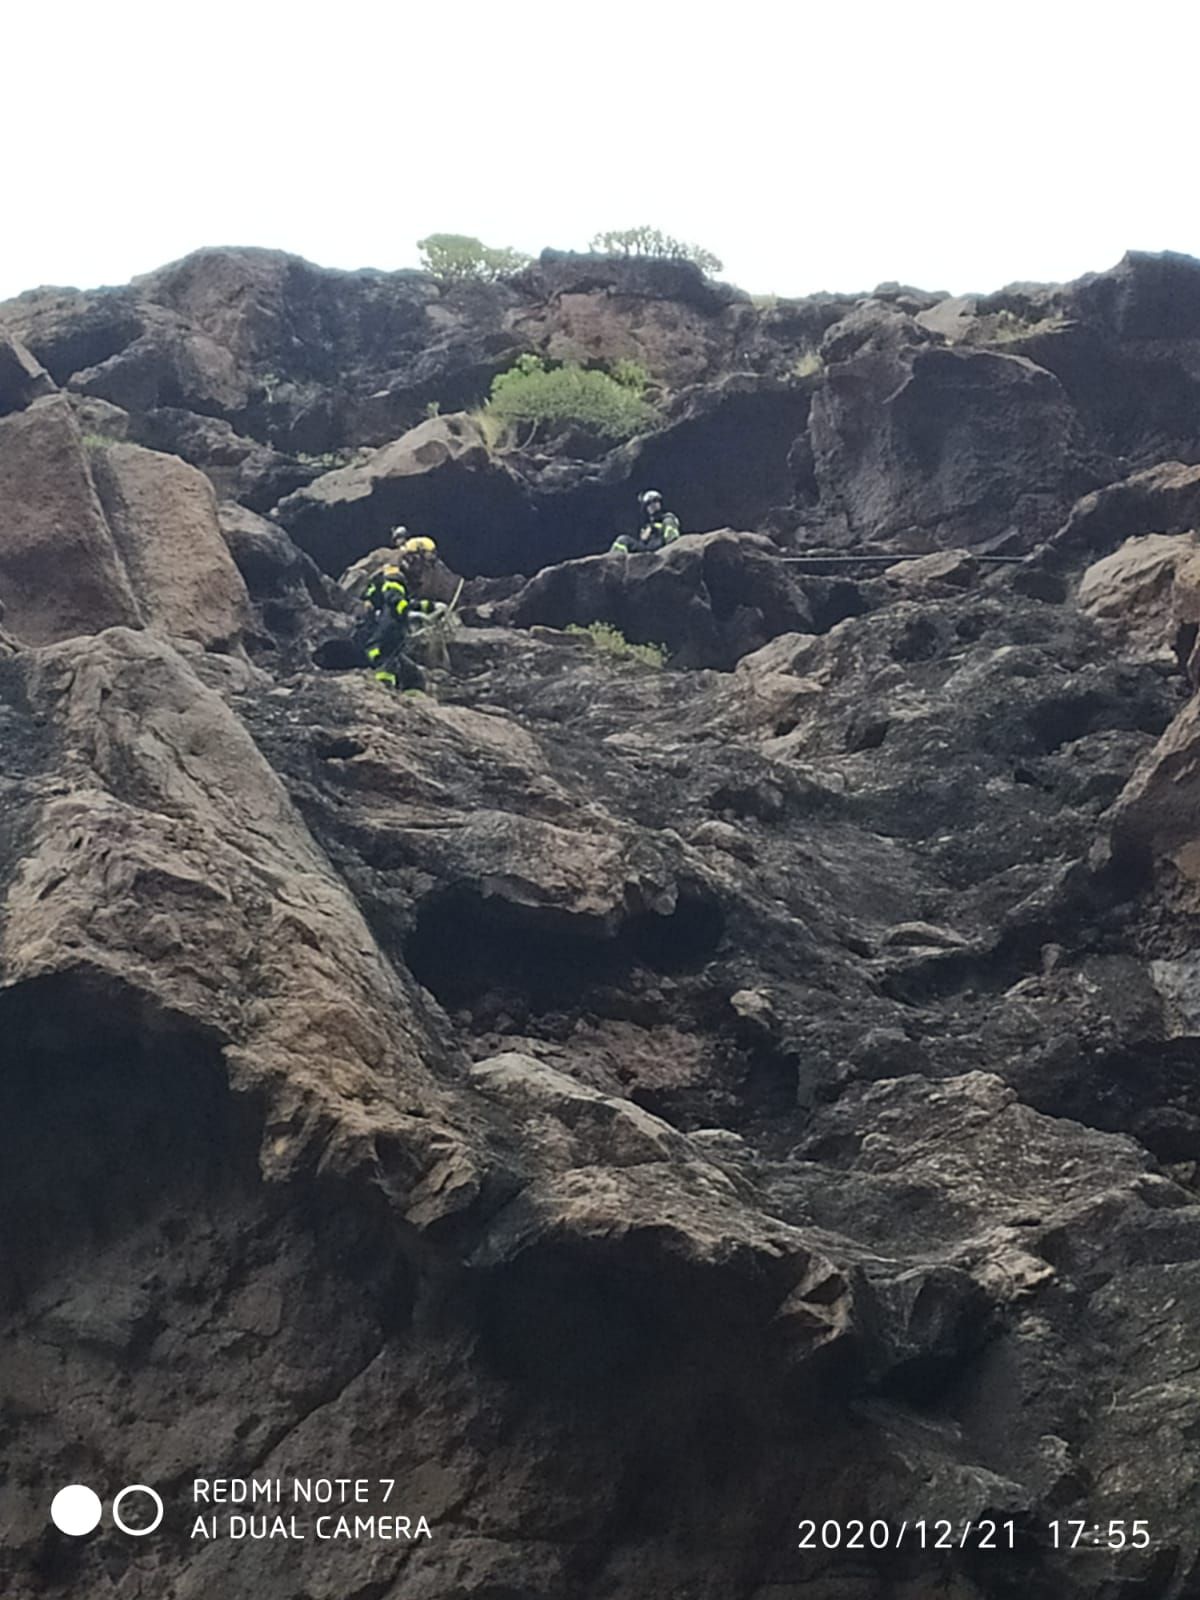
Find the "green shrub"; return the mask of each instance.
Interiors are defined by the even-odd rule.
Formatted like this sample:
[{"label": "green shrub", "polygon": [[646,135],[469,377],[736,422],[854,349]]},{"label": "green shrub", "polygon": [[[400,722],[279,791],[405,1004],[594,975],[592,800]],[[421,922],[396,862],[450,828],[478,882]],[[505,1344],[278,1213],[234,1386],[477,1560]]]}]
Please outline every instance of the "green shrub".
[{"label": "green shrub", "polygon": [[494,377],[486,412],[507,428],[528,425],[537,433],[555,434],[577,429],[609,440],[622,440],[649,429],[656,421],[656,412],[642,397],[646,374],[632,362],[621,363],[622,377],[570,363],[550,368],[536,355],[523,355],[511,370]]},{"label": "green shrub", "polygon": [[616,383],[632,391],[639,397],[643,395],[649,381],[649,374],[641,364],[631,359],[620,359],[611,366],[611,376]]},{"label": "green shrub", "polygon": [[821,373],[824,367],[823,360],[818,351],[810,349],[802,354],[796,361],[792,368],[793,377],[804,378],[815,376]]},{"label": "green shrub", "polygon": [[601,254],[634,257],[683,260],[692,262],[704,272],[711,274],[720,272],[724,264],[713,253],[702,247],[677,240],[652,227],[644,225],[621,230],[612,230],[596,233],[591,242],[591,249]]},{"label": "green shrub", "polygon": [[530,257],[512,249],[489,247],[476,237],[451,234],[433,234],[418,242],[421,267],[445,283],[476,281],[493,281],[499,277],[519,271],[531,261]]},{"label": "green shrub", "polygon": [[659,668],[664,666],[668,657],[666,646],[651,643],[645,644],[630,643],[614,625],[600,621],[595,621],[585,626],[571,623],[565,630],[568,634],[590,638],[595,647],[609,654],[624,658],[637,660],[647,665]]}]

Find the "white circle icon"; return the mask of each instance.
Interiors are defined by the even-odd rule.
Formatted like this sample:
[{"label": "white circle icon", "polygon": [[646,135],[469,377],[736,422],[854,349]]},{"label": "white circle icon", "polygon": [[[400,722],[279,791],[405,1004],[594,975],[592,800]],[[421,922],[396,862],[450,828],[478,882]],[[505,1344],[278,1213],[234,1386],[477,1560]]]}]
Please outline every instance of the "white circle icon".
[{"label": "white circle icon", "polygon": [[[161,1523],[164,1513],[163,1501],[155,1490],[145,1485],[136,1484],[126,1486],[115,1497],[112,1508],[113,1521],[120,1530],[130,1536],[143,1537],[154,1532]],[[130,1526],[122,1519],[120,1509],[122,1503],[127,1496],[138,1493],[148,1496],[154,1503],[156,1510],[154,1520],[144,1527]]]},{"label": "white circle icon", "polygon": [[50,1508],[51,1521],[62,1533],[75,1537],[81,1537],[90,1533],[99,1525],[102,1515],[102,1504],[100,1498],[90,1487],[78,1483],[61,1488],[55,1495]]}]

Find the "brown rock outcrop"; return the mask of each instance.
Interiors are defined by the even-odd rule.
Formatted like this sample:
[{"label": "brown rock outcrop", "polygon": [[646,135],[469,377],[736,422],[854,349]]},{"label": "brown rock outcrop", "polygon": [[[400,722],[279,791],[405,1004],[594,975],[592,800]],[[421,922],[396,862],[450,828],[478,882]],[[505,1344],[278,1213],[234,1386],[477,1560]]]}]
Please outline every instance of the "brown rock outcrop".
[{"label": "brown rock outcrop", "polygon": [[[999,310],[931,317],[940,297],[890,284],[857,309],[827,296],[765,309],[674,266],[547,260],[512,282],[441,289],[418,274],[327,274],[273,253],[214,251],[120,292],[23,296],[2,314],[60,383],[133,384],[130,412],[67,391],[0,418],[0,633],[0,1529],[0,1593],[10,1600],[120,1592],[124,1600],[663,1600],[1011,1600],[1181,1600],[1200,1591],[1194,1512],[1200,1490],[1200,959],[1200,713],[1173,658],[1153,659],[1152,633],[1198,629],[1190,467],[1168,462],[1080,504],[1046,558],[990,567],[970,549],[995,535],[1021,543],[1123,427],[1124,398],[1103,423],[1033,352],[1077,325],[1122,368],[1185,369],[1195,311],[1184,265],[1132,262],[1095,291],[1010,290],[1007,319],[1054,323],[1023,342]],[[399,519],[480,571],[422,694],[398,694],[314,649],[351,626],[345,596],[274,518],[212,495],[193,467],[140,445],[178,443],[235,494],[273,482],[283,444],[326,450],[367,415],[406,425],[418,391],[479,387],[519,340],[565,335],[706,376],[658,432],[590,462],[555,452],[495,463],[462,417],[435,418],[343,473],[304,461],[288,517],[329,567],[368,550]],[[351,1514],[431,1518],[433,1538],[317,1536],[314,1506],[276,1505],[306,1537],[241,1539],[188,1527],[195,1479],[367,1478]],[[696,533],[651,556],[552,559],[601,544],[644,471],[679,506],[663,468],[706,504],[751,507],[762,531]],[[161,403],[193,337],[228,353],[243,402],[194,389]],[[73,1479],[104,1493],[104,1525],[80,1540],[46,1526],[51,1494]],[[116,1487],[156,1485],[168,1512],[153,1540],[130,1541],[108,1519]],[[563,632],[598,620],[673,651],[657,665]],[[779,555],[846,544],[857,516],[872,560],[823,573]],[[1121,1548],[1058,1549],[1051,1522],[1126,1531]],[[900,1545],[898,1530],[947,1522],[976,1534]],[[908,515],[921,561],[887,569]]]},{"label": "brown rock outcrop", "polygon": [[17,639],[30,644],[45,644],[116,625],[137,626],[141,621],[136,599],[118,555],[91,477],[86,449],[66,397],[51,397],[0,421],[0,598],[5,608],[6,625]]},{"label": "brown rock outcrop", "polygon": [[67,396],[54,396],[0,422],[0,596],[14,637],[37,646],[117,626],[148,626],[215,650],[235,647],[250,619],[249,598],[220,531],[213,491],[205,476],[176,458],[113,441],[85,443]]},{"label": "brown rock outcrop", "polygon": [[1184,904],[1193,908],[1200,904],[1200,734],[1200,700],[1193,697],[1173,721],[1122,790],[1109,819],[1112,847],[1121,859],[1133,857],[1155,872],[1173,868]]},{"label": "brown rock outcrop", "polygon": [[1078,605],[1085,614],[1095,617],[1126,649],[1151,658],[1170,659],[1175,646],[1180,613],[1179,584],[1190,564],[1195,565],[1200,554],[1200,542],[1194,533],[1171,535],[1147,534],[1127,540],[1114,553],[1089,566],[1078,583]]},{"label": "brown rock outcrop", "polygon": [[115,444],[92,454],[92,472],[112,535],[147,624],[175,637],[194,640],[206,648],[227,649],[236,644],[251,620],[247,590],[222,535],[213,488],[203,473],[172,456],[162,455],[131,444]]}]

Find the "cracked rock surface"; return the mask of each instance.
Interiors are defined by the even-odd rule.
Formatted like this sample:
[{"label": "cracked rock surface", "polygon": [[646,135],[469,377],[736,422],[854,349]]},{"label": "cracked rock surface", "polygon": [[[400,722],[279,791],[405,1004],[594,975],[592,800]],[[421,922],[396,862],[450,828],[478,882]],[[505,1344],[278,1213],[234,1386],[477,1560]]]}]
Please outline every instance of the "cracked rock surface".
[{"label": "cracked rock surface", "polygon": [[[290,273],[272,253],[207,252],[119,292],[39,292],[9,304],[0,447],[0,1442],[0,1592],[13,1600],[110,1594],[137,1600],[1185,1600],[1200,1593],[1200,809],[1200,722],[1188,669],[1195,652],[1194,443],[1164,401],[1156,460],[1144,425],[1088,396],[1085,359],[1185,389],[1194,328],[1146,287],[1193,269],[1145,257],[1075,286],[951,309],[909,292],[759,310],[692,277],[551,260],[466,307],[421,280]],[[497,360],[496,325],[514,338],[630,340],[684,385],[756,371],[771,394],[799,348],[825,344],[778,468],[789,502],[626,563],[582,552],[639,459],[635,450],[534,483],[522,465],[419,459],[405,407]],[[316,648],[350,626],[333,570],[371,551],[415,478],[429,518],[463,502],[460,466],[485,511],[493,473],[541,543],[536,574],[511,562],[475,587],[420,695],[317,665]],[[194,1479],[394,1478],[393,1499],[351,1509],[429,1518],[432,1539],[193,1539]],[[161,449],[178,411],[219,420],[279,459],[317,424],[391,457],[296,480],[180,458]],[[57,1535],[45,1507],[64,1482],[155,1484],[169,1509],[153,1540]],[[777,438],[743,400],[693,394],[646,453],[704,421]],[[1147,1521],[1148,1548],[1056,1550],[1052,1520]],[[780,547],[815,532],[888,559],[834,573],[779,564]],[[1003,1551],[897,1541],[919,1521],[1011,1525]],[[566,629],[600,619],[672,653],[659,668]],[[805,1547],[801,1521],[885,1526],[880,1546]],[[546,508],[575,505],[583,520],[559,538]],[[998,536],[1023,559],[981,561]]]}]

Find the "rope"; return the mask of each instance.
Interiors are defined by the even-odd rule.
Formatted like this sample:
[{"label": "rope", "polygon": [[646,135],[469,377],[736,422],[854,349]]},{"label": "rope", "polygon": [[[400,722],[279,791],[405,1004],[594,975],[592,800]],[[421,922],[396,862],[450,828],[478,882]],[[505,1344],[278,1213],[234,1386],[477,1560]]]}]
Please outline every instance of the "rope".
[{"label": "rope", "polygon": [[[818,562],[840,564],[847,564],[867,562],[884,562],[891,564],[912,560],[943,553],[938,551],[892,553],[875,555],[781,555],[775,559],[788,563],[805,562]],[[971,560],[994,563],[1020,563],[1026,560],[1026,556],[1006,555],[989,555],[968,553]]]}]

